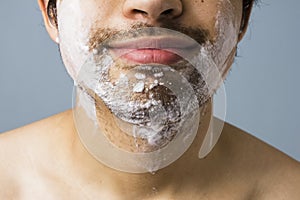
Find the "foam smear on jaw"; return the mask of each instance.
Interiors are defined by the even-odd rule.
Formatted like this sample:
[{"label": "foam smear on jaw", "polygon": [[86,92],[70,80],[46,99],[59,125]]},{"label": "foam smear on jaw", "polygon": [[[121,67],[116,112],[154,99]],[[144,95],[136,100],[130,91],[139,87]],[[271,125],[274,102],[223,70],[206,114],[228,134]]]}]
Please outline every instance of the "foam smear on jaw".
[{"label": "foam smear on jaw", "polygon": [[[88,58],[89,52],[88,42],[89,38],[89,31],[92,26],[92,21],[87,17],[90,17],[97,14],[97,13],[90,11],[88,16],[83,8],[87,5],[84,1],[80,0],[72,0],[72,3],[60,0],[61,1],[57,1],[58,31],[59,36],[58,36],[62,57],[65,64],[69,65],[67,68],[68,72],[74,80],[80,71],[81,66],[83,65],[85,60]],[[76,13],[76,15],[73,14]]]},{"label": "foam smear on jaw", "polygon": [[[155,64],[133,65],[129,67],[122,68],[122,59],[113,57],[104,44],[93,52],[82,68],[78,78],[77,96],[88,96],[92,98],[81,98],[75,102],[74,115],[77,129],[83,143],[91,154],[95,156],[99,161],[115,169],[128,172],[137,173],[149,171],[155,171],[169,165],[180,157],[192,143],[196,135],[200,119],[199,106],[209,99],[221,81],[219,72],[214,62],[209,55],[205,46],[198,45],[196,53],[190,56],[181,55],[186,60],[173,66]],[[140,30],[145,35],[154,36],[164,34],[179,37],[188,37],[177,32],[160,28],[147,28]],[[96,111],[99,104],[97,98],[101,99],[109,110],[114,120],[105,121],[109,116],[98,117]],[[115,68],[119,69],[117,73],[113,74]],[[99,123],[106,128],[99,127]],[[113,124],[117,125],[112,128]]]},{"label": "foam smear on jaw", "polygon": [[[215,63],[219,66],[219,70],[224,69],[224,63],[235,46],[238,40],[238,34],[240,23],[240,21],[235,21],[236,17],[235,16],[236,11],[230,0],[219,0],[218,5],[218,9],[217,13],[215,26],[215,30],[218,34],[216,39],[216,43],[212,45],[208,48],[208,51],[213,52],[212,57],[214,57]],[[222,71],[219,72],[223,73]]]}]

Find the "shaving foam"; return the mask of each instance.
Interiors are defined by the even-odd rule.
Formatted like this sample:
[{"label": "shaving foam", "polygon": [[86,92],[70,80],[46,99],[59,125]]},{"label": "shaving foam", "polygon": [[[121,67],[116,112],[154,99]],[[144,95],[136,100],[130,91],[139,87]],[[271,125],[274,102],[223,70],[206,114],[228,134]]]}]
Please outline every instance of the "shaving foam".
[{"label": "shaving foam", "polygon": [[[187,53],[172,52],[182,57],[183,61],[173,65],[151,64],[128,64],[122,59],[122,55],[118,57],[114,56],[108,46],[112,41],[106,41],[100,45],[89,55],[89,59],[82,66],[76,81],[76,86],[74,90],[74,117],[77,130],[82,142],[87,149],[97,160],[114,169],[132,173],[140,173],[156,171],[169,165],[178,159],[191,145],[197,133],[199,124],[201,120],[201,108],[207,100],[211,98],[216,89],[223,82],[217,66],[207,50],[207,47],[199,44],[191,38],[179,32],[161,28],[144,28],[137,31],[141,35],[154,38],[165,36],[179,38],[195,43],[193,52]],[[210,138],[208,148],[206,144],[201,145],[207,149],[212,148],[213,143]],[[119,36],[118,38],[123,38],[129,36]],[[210,136],[216,134],[211,131]],[[202,148],[201,152],[206,151]],[[213,140],[218,138],[219,134]]]}]

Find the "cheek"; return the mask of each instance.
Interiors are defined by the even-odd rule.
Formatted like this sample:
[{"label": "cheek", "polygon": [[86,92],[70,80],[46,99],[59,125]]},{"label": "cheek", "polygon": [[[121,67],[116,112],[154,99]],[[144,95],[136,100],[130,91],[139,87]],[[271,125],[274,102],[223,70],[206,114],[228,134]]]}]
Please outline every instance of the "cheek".
[{"label": "cheek", "polygon": [[[195,27],[199,26],[206,29],[210,31],[210,41],[208,45],[208,49],[212,56],[221,73],[225,70],[228,63],[230,59],[229,58],[233,51],[234,51],[238,41],[238,36],[240,25],[242,6],[242,0],[195,0],[193,1],[185,0],[186,15],[183,15],[184,21],[188,26]],[[190,20],[191,18],[196,20]]]},{"label": "cheek", "polygon": [[222,74],[226,69],[228,60],[231,56],[234,51],[235,51],[238,40],[238,36],[240,27],[240,19],[241,17],[240,10],[236,4],[229,0],[219,0],[218,7],[216,15],[215,24],[215,36],[213,44],[214,54],[215,61]]},{"label": "cheek", "polygon": [[[73,79],[75,79],[81,67],[84,63],[88,57],[89,51],[88,45],[89,33],[93,16],[93,12],[85,5],[84,7],[81,0],[73,0],[72,3],[66,3],[69,1],[63,1],[58,7],[58,26],[60,45],[60,49],[63,61],[68,72]],[[89,13],[89,15],[85,14]]]}]

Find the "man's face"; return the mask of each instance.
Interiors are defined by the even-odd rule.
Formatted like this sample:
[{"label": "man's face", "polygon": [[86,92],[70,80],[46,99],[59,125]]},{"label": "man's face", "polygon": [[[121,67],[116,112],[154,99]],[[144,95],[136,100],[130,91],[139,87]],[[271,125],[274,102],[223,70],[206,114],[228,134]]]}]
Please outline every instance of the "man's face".
[{"label": "man's face", "polygon": [[[136,0],[115,0],[111,1],[91,0],[62,0],[57,2],[57,11],[58,33],[61,54],[66,68],[75,81],[83,81],[82,87],[86,93],[92,96],[95,94],[96,103],[107,121],[109,114],[102,111],[106,106],[122,123],[116,120],[116,124],[123,130],[120,124],[127,123],[134,127],[135,132],[128,135],[121,133],[117,138],[125,135],[128,139],[125,147],[139,146],[143,149],[129,150],[133,152],[145,152],[157,150],[167,145],[181,132],[190,132],[181,129],[196,120],[199,108],[209,99],[232,64],[240,31],[243,4],[242,0]],[[91,75],[79,77],[86,63],[96,69],[87,70]],[[220,76],[209,76],[213,70],[217,70]],[[107,134],[113,136],[118,128],[111,128],[112,132]],[[95,80],[86,80],[86,77],[95,77]],[[107,64],[109,60],[113,60],[113,64]],[[117,146],[123,145],[125,138]],[[137,137],[140,141],[136,145]]]},{"label": "man's face", "polygon": [[[201,44],[208,42],[213,46],[210,50],[221,73],[224,76],[232,63],[240,29],[242,12],[242,0],[197,0],[193,1],[189,0],[118,0],[108,1],[96,0],[58,0],[57,4],[58,22],[58,33],[60,41],[60,49],[64,63],[68,71],[73,78],[77,76],[80,69],[93,49],[103,41],[116,33],[132,30],[143,27],[162,27],[172,29],[188,35]],[[168,55],[163,52],[143,51],[143,58],[141,58],[141,51],[137,51],[134,55],[129,55],[129,61],[146,63],[149,62],[156,62],[164,64],[176,60],[176,56]],[[155,53],[164,55],[155,60],[150,58],[155,57]]]}]

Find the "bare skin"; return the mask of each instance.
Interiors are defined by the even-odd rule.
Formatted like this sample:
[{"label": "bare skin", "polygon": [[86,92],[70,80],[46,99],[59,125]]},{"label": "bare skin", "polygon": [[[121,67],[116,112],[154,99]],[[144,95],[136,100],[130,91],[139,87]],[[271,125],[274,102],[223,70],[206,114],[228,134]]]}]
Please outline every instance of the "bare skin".
[{"label": "bare skin", "polygon": [[[81,144],[77,135],[73,121],[72,111],[67,111],[54,116],[4,134],[0,135],[0,169],[1,173],[0,180],[1,189],[0,194],[1,199],[231,199],[298,199],[300,194],[298,189],[300,185],[300,164],[277,150],[233,126],[226,124],[223,130],[221,137],[213,150],[206,158],[201,160],[197,157],[199,138],[197,138],[188,151],[176,162],[154,174],[147,173],[143,174],[131,174],[120,172],[106,167],[92,157]],[[204,131],[208,127],[203,125],[198,131]],[[203,123],[207,125],[207,116]]]},{"label": "bare skin", "polygon": [[[107,167],[96,160],[83,146],[78,137],[73,120],[72,111],[67,111],[35,123],[0,135],[0,199],[107,199],[111,200],[136,199],[214,199],[243,200],[253,199],[257,200],[290,199],[300,199],[300,164],[296,161],[270,146],[235,127],[225,124],[221,137],[211,153],[205,159],[199,159],[198,154],[203,138],[203,133],[206,133],[211,117],[211,112],[207,112],[202,119],[196,138],[188,150],[177,161],[153,174],[148,173],[138,174],[123,173]],[[233,44],[228,45],[226,62],[219,68],[224,79],[234,59],[236,43],[241,40],[246,30],[251,6],[246,11],[243,26],[239,29],[242,16],[242,0],[227,0],[232,5],[230,13],[227,6],[219,7],[220,0],[203,1],[177,0],[143,0],[139,1],[127,0],[104,1],[84,0],[73,1],[67,0],[59,1],[58,14],[58,28],[53,24],[46,11],[48,0],[39,0],[46,27],[51,38],[60,44],[63,60],[70,75],[74,78],[78,70],[76,65],[82,61],[84,53],[73,51],[81,48],[80,38],[91,35],[79,35],[92,25],[92,29],[109,28],[115,29],[121,27],[125,30],[135,23],[141,22],[156,26],[164,25],[164,20],[182,24],[186,27],[203,27],[209,32],[209,40],[213,40],[220,34],[215,27],[219,13],[228,22],[222,25],[231,24],[235,27],[228,31],[225,25],[222,34],[233,33]],[[78,25],[78,32],[71,31]]]}]

